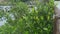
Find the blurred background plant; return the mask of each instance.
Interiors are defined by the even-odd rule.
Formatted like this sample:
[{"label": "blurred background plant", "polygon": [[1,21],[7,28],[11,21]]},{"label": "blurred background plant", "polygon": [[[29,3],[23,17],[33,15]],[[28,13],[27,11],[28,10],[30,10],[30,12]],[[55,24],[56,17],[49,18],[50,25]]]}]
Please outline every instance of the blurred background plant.
[{"label": "blurred background plant", "polygon": [[[53,30],[53,19],[52,19],[54,12],[54,0],[49,0],[49,2],[41,3],[40,1],[36,0],[34,0],[35,2],[32,1],[33,6],[32,4],[31,6],[31,3],[28,3],[27,5],[26,1],[29,1],[27,0],[11,0],[9,1],[12,6],[11,10],[9,11],[5,11],[1,10],[0,13],[0,17],[2,17],[0,18],[5,17],[6,20],[7,18],[5,25],[2,25],[0,28],[0,34],[52,34]],[[30,1],[32,0],[29,0]]]}]

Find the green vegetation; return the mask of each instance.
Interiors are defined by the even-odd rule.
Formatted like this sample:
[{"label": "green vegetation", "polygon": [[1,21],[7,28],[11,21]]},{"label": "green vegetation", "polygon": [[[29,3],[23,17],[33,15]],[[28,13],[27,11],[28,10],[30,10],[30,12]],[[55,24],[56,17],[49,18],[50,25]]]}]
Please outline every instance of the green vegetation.
[{"label": "green vegetation", "polygon": [[[33,6],[32,7],[30,12],[28,5],[23,2],[15,2],[15,3],[12,9],[10,9],[12,10],[8,12],[0,11],[0,17],[4,16],[5,17],[7,18],[7,22],[9,22],[4,25],[0,27],[0,34],[52,34],[53,30],[53,21],[52,17],[54,12],[54,0],[50,0],[49,2],[44,4],[42,2],[42,4],[38,2],[36,2],[37,5]],[[13,14],[15,19],[16,20],[12,20],[10,16],[9,18],[9,14]],[[35,6],[38,8],[36,9],[35,10]]]}]

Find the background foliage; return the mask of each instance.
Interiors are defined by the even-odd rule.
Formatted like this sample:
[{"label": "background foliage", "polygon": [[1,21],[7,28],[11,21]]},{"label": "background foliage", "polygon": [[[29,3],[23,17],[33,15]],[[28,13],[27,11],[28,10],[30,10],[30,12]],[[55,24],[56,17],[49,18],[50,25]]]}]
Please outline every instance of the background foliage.
[{"label": "background foliage", "polygon": [[[47,4],[47,2],[44,4],[43,2],[42,4],[38,2],[37,1],[35,6],[32,6],[31,11],[29,8],[27,4],[23,2],[19,1],[21,2],[14,2],[16,3],[12,6],[13,8],[9,11],[4,12],[3,10],[0,11],[0,15],[2,18],[2,16],[6,17],[7,21],[8,22],[4,25],[0,27],[0,34],[52,34],[53,30],[53,19],[52,19],[54,11],[54,0],[50,0]],[[11,14],[15,15],[14,16],[14,20],[10,19],[12,18],[8,16]],[[38,8],[35,8],[36,7]]]}]

